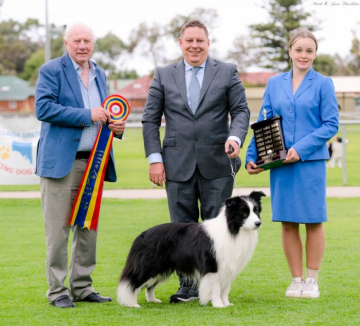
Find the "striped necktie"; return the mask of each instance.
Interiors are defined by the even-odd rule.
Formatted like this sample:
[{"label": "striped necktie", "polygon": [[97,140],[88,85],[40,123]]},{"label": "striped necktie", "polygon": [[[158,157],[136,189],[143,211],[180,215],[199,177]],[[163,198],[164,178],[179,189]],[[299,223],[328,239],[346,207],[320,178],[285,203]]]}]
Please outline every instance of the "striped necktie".
[{"label": "striped necktie", "polygon": [[193,67],[192,70],[192,74],[189,86],[190,98],[191,109],[193,114],[195,115],[199,102],[200,94],[200,84],[198,79],[196,75],[197,73],[201,67]]}]

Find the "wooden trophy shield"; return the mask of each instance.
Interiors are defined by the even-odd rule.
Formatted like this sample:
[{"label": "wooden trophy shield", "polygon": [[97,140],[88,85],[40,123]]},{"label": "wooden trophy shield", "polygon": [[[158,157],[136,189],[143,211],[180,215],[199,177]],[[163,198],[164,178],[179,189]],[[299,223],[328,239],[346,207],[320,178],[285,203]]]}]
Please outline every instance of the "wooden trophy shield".
[{"label": "wooden trophy shield", "polygon": [[282,117],[277,115],[275,117],[258,122],[250,125],[254,132],[254,137],[256,145],[258,157],[255,163],[259,168],[263,168],[265,170],[271,169],[282,165],[283,161],[286,157],[286,153],[285,144],[281,123]]}]

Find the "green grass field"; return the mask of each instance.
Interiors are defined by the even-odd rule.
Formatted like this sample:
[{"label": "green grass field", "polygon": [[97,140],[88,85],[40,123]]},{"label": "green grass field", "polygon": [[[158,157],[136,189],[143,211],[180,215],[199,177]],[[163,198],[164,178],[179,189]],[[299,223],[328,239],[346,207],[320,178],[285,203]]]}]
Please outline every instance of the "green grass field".
[{"label": "green grass field", "polygon": [[[290,274],[281,247],[280,224],[270,222],[270,199],[266,197],[263,201],[262,227],[259,231],[259,242],[252,260],[232,285],[230,300],[235,306],[222,309],[214,309],[210,305],[203,307],[197,302],[173,305],[168,304],[169,296],[177,290],[178,282],[175,276],[157,289],[156,294],[164,303],[146,303],[143,290],[139,296],[140,309],[123,308],[115,302],[104,304],[77,303],[76,309],[58,309],[50,306],[45,297],[47,286],[45,275],[45,245],[44,226],[39,199],[16,200],[6,199],[0,200],[0,224],[2,228],[2,235],[0,239],[1,255],[0,272],[0,325],[199,325],[344,325],[348,326],[360,324],[359,295],[359,229],[360,203],[358,198],[346,199],[328,199],[328,214],[329,222],[325,223],[327,245],[320,276],[321,297],[317,299],[286,299],[284,293],[291,280]],[[149,227],[169,221],[166,200],[125,200],[103,199],[99,229],[97,267],[93,275],[95,289],[103,295],[115,297],[118,279],[132,242],[139,233]]]},{"label": "green grass field", "polygon": [[[131,129],[129,128],[124,135],[123,140],[114,139],[114,150],[118,176],[118,181],[115,183],[105,183],[105,189],[126,189],[151,188],[152,186],[148,178],[148,163],[144,152],[141,129]],[[360,154],[360,128],[351,127],[352,131],[348,131],[346,135],[350,142],[347,147],[347,177],[349,186],[360,185],[360,172],[359,168]],[[238,187],[260,187],[269,185],[269,172],[265,172],[255,176],[250,176],[242,166],[236,177]],[[343,186],[342,172],[341,168],[328,169],[328,186]],[[16,191],[39,190],[39,185],[15,186],[0,186],[0,191]],[[252,134],[252,130],[250,130],[243,148],[240,154],[243,164],[245,161],[246,149],[251,138]]]}]

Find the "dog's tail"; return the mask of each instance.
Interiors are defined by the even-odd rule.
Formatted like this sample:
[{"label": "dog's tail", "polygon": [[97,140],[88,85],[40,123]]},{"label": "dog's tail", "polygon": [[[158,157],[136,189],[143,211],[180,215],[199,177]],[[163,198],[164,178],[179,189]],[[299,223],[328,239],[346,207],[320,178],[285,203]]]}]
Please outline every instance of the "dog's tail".
[{"label": "dog's tail", "polygon": [[140,308],[140,304],[139,306],[137,302],[137,297],[139,290],[135,289],[135,291],[134,292],[133,288],[128,280],[121,280],[118,286],[117,291],[117,300],[119,304],[124,306]]}]

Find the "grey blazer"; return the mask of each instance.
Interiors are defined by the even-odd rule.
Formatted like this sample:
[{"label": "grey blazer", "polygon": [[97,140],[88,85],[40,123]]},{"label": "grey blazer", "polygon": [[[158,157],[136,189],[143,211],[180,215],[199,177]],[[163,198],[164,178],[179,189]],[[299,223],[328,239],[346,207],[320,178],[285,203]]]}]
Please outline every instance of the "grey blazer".
[{"label": "grey blazer", "polygon": [[[199,105],[194,116],[188,104],[185,79],[185,68],[183,60],[166,66],[156,68],[154,77],[150,87],[142,121],[144,142],[146,156],[157,152],[162,154],[167,180],[183,182],[189,180],[198,166],[200,172],[206,179],[213,179],[231,175],[230,161],[224,151],[224,144],[229,136],[237,136],[243,144],[248,131],[250,114],[247,103],[244,88],[238,76],[237,70],[234,64],[225,63],[208,57],[205,68],[203,81],[201,89]],[[161,147],[159,128],[164,113],[166,124],[165,136]],[[229,114],[232,122],[229,125]]]}]

